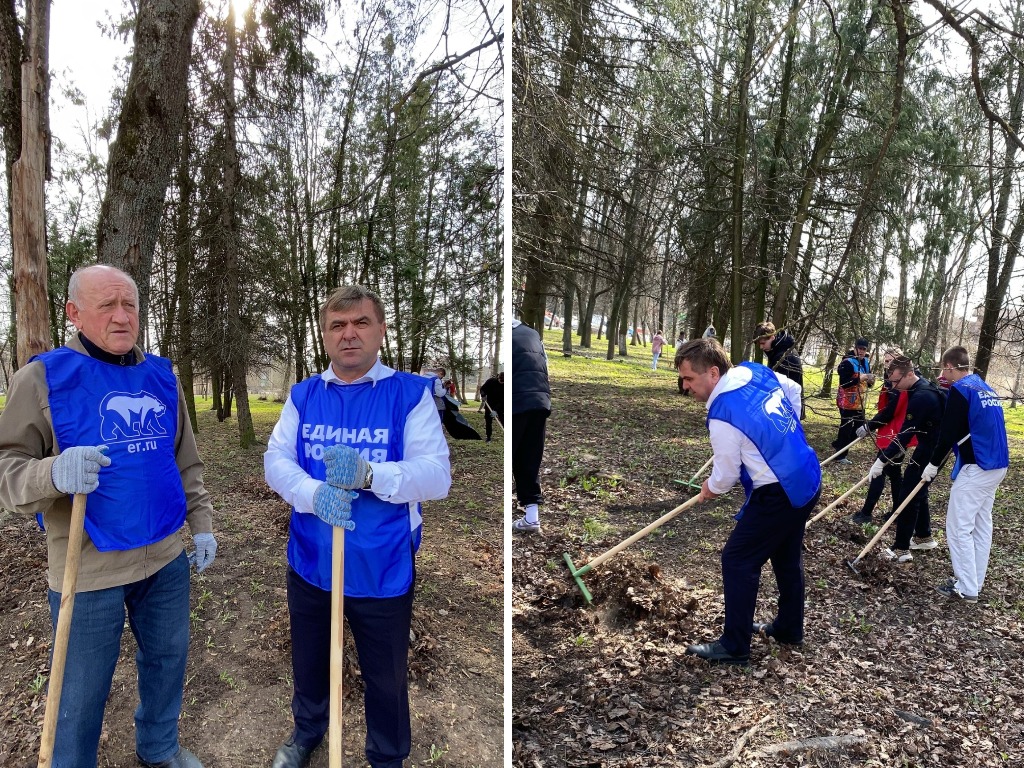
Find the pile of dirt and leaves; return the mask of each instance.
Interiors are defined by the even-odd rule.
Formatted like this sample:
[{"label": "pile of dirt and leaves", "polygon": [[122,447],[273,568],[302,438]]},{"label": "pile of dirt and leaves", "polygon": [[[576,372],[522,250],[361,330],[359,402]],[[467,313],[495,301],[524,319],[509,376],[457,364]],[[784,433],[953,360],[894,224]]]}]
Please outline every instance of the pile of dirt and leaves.
[{"label": "pile of dirt and leaves", "polygon": [[[263,481],[262,448],[238,449],[235,419],[220,424],[210,411],[201,411],[198,443],[206,465],[205,480],[215,505],[215,528],[219,546],[215,563],[192,581],[191,642],[180,741],[200,756],[207,768],[249,768],[269,765],[278,745],[291,731],[291,678],[289,624],[285,590],[288,508]],[[497,767],[503,765],[503,594],[502,447],[500,442],[450,441],[453,481],[448,499],[424,504],[424,537],[420,551],[410,659],[413,750],[409,766]],[[0,686],[0,766],[35,766],[44,709],[51,636],[46,599],[46,557],[44,536],[31,520],[1,512],[0,523],[0,636],[4,644]],[[99,761],[101,768],[135,767],[133,715],[137,702],[133,639],[127,629],[104,722]],[[349,637],[345,657],[344,763],[365,766],[362,691],[354,649]],[[264,447],[281,405],[252,401],[258,439]],[[463,414],[483,433],[483,417],[467,406]],[[314,768],[328,766],[326,746],[314,753]]]},{"label": "pile of dirt and leaves", "polygon": [[[563,359],[548,340],[553,405],[542,472],[542,535],[515,534],[512,545],[513,766],[1024,766],[1024,506],[1022,502],[1024,441],[1011,438],[1013,465],[997,496],[991,567],[978,605],[947,599],[934,589],[952,573],[942,530],[950,480],[941,477],[930,492],[933,526],[942,546],[899,566],[877,557],[893,538],[888,532],[855,575],[847,566],[877,529],[854,525],[847,519],[861,507],[861,490],[807,530],[805,560],[807,590],[805,644],[796,648],[755,636],[749,668],[712,666],[683,652],[688,644],[718,639],[724,616],[719,552],[732,527],[741,491],[693,507],[580,578],[594,597],[589,607],[569,573],[565,553],[578,569],[694,494],[685,484],[710,456],[703,405],[678,394],[674,372],[649,370],[648,360]],[[821,508],[865,475],[875,456],[870,448],[858,445],[851,452],[852,466],[825,467]],[[836,422],[812,414],[804,428],[820,457],[829,456]],[[764,568],[755,619],[769,622],[774,615],[776,590],[771,567]],[[887,491],[875,514],[892,509]]]}]

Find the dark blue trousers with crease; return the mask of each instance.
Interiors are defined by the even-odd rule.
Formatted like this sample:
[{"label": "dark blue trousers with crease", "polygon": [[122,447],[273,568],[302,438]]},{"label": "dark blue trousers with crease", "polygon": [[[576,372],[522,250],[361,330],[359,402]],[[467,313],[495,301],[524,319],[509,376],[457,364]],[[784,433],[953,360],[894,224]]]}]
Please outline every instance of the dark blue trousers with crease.
[{"label": "dark blue trousers with crease", "polygon": [[805,585],[802,558],[802,547],[805,524],[820,495],[820,488],[811,501],[800,507],[793,507],[779,482],[753,489],[744,514],[737,522],[722,551],[722,563],[725,609],[724,629],[720,642],[731,654],[745,656],[749,654],[761,570],[765,563],[771,562],[779,590],[778,611],[773,623],[773,635],[782,642],[800,643],[803,639]]}]

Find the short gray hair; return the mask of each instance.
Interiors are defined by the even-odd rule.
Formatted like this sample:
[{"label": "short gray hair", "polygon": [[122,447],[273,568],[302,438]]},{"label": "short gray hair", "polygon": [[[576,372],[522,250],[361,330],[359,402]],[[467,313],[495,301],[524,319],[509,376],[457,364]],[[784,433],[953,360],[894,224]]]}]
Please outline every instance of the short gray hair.
[{"label": "short gray hair", "polygon": [[99,270],[111,270],[117,273],[128,281],[135,293],[136,299],[138,299],[139,295],[138,287],[133,278],[125,272],[111,265],[98,264],[77,268],[72,274],[69,280],[68,287],[68,300],[78,306],[80,305],[80,297],[79,293],[80,289],[81,276],[87,272]]}]

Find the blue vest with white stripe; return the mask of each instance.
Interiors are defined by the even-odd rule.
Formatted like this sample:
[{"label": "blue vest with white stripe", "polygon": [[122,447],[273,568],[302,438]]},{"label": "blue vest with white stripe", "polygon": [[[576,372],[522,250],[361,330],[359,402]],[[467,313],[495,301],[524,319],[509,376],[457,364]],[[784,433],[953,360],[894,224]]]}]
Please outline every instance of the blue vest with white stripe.
[{"label": "blue vest with white stripe", "polygon": [[[791,504],[797,508],[808,503],[818,491],[821,478],[820,464],[814,451],[807,443],[799,419],[774,373],[762,364],[745,362],[738,366],[751,370],[751,381],[742,387],[717,395],[709,409],[708,420],[717,419],[730,424],[751,440],[781,485]],[[747,499],[736,517],[742,516],[753,489],[753,481],[745,467],[741,467],[741,480]]]},{"label": "blue vest with white stripe", "polygon": [[84,529],[99,551],[134,549],[160,541],[181,528],[186,517],[186,501],[175,451],[178,409],[178,391],[170,360],[147,354],[144,361],[134,366],[113,365],[65,347],[35,356],[45,367],[51,418],[59,449],[106,444],[111,464],[100,471],[98,488],[88,495]]},{"label": "blue vest with white stripe", "polygon": [[[985,470],[1006,468],[1009,464],[1008,441],[1005,426],[1004,414],[999,397],[985,381],[975,373],[964,377],[952,385],[968,400],[968,416],[971,444],[977,465]],[[958,446],[953,446],[956,459],[951,477],[956,478],[961,466]]]},{"label": "blue vest with white stripe", "polygon": [[[292,387],[290,397],[299,414],[296,449],[299,464],[313,479],[324,480],[327,476],[322,454],[327,447],[340,443],[354,447],[369,462],[400,461],[403,457],[405,421],[430,385],[423,377],[397,371],[387,378],[348,385],[326,384],[319,374]],[[344,590],[346,597],[393,597],[406,594],[413,584],[414,552],[418,548],[422,530],[418,504],[396,504],[381,500],[371,490],[358,490],[351,507],[355,530],[346,532]],[[313,514],[292,511],[287,552],[289,565],[307,582],[323,590],[331,590],[333,529]]]}]

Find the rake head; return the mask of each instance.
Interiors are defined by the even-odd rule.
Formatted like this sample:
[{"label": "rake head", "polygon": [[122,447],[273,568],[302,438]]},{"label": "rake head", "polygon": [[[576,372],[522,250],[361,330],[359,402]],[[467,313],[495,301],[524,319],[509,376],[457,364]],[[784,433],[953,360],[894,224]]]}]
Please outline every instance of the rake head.
[{"label": "rake head", "polygon": [[588,605],[592,605],[592,596],[591,594],[581,579],[581,574],[590,569],[586,566],[580,569],[576,569],[569,554],[563,552],[563,558],[566,563],[569,570],[570,574],[576,583],[585,600]]}]

